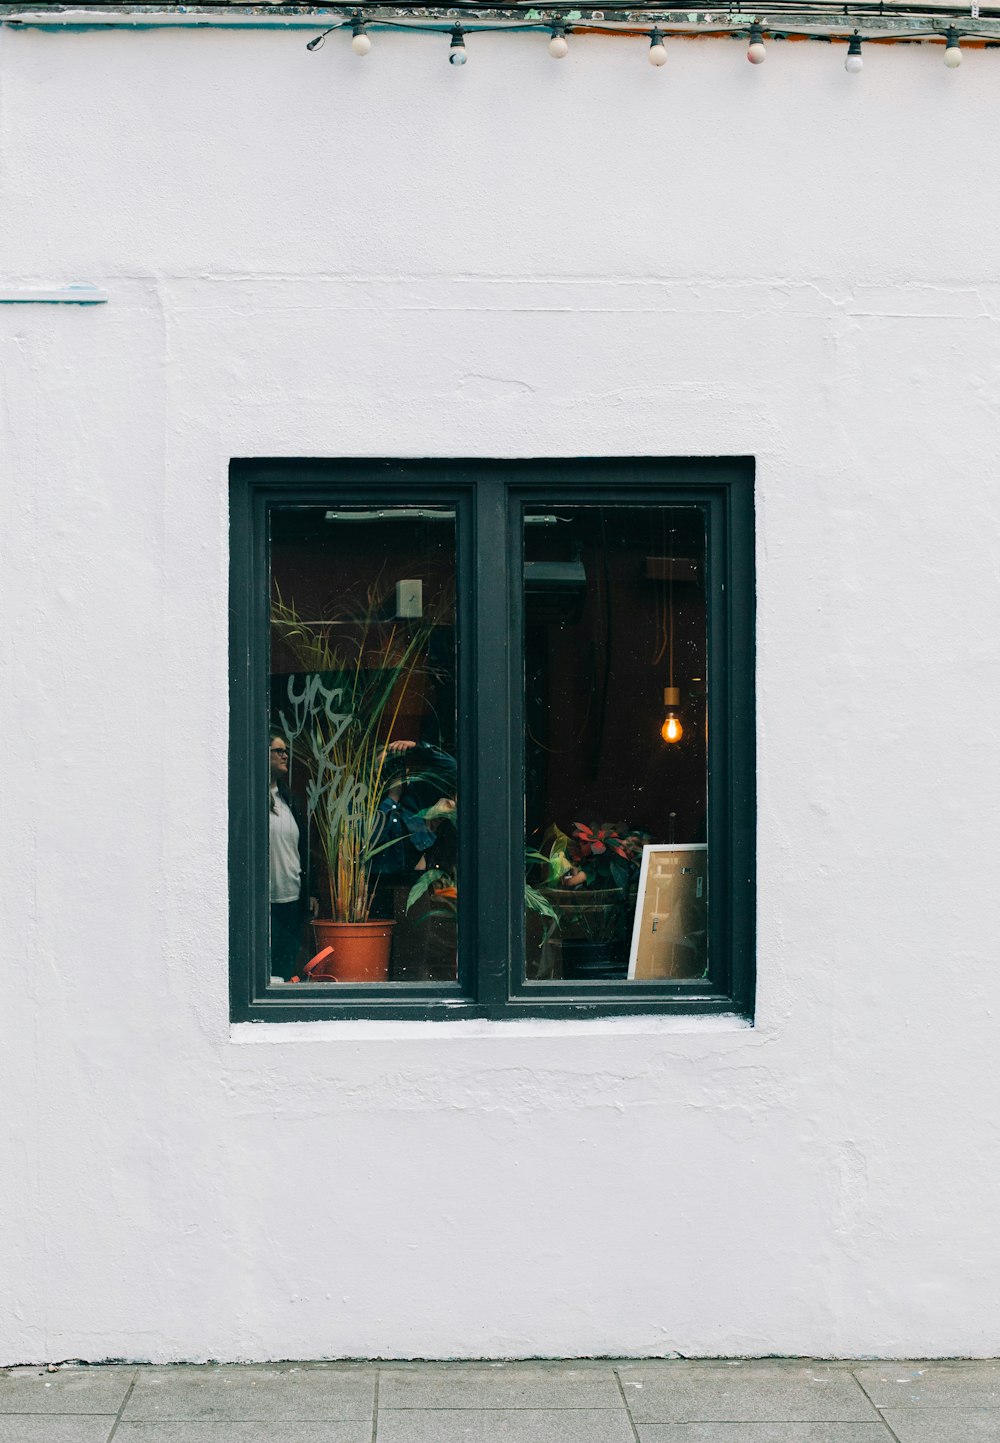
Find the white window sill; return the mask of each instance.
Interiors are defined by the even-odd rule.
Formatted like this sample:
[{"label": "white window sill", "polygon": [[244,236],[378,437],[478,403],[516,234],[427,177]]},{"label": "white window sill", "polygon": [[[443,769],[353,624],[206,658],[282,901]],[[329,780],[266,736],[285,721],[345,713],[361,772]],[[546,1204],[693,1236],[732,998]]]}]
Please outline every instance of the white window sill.
[{"label": "white window sill", "polygon": [[507,1021],[468,1019],[454,1021],[404,1020],[381,1021],[361,1019],[279,1023],[238,1023],[230,1025],[230,1041],[238,1045],[273,1044],[300,1042],[412,1040],[425,1037],[438,1041],[477,1038],[545,1038],[575,1036],[590,1038],[603,1036],[656,1037],[681,1034],[728,1034],[753,1031],[752,1023],[736,1015],[712,1016],[693,1015],[673,1017],[636,1016],[619,1018],[515,1019]]}]

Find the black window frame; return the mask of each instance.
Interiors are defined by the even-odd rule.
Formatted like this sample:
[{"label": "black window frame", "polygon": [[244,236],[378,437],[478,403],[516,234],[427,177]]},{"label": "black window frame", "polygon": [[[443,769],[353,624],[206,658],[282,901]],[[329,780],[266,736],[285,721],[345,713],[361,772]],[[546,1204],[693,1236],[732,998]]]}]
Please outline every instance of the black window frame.
[{"label": "black window frame", "polygon": [[[753,458],[615,458],[551,460],[238,459],[230,466],[230,835],[229,868],[231,1012],[232,1021],[306,1021],[343,1018],[440,1020],[735,1014],[752,1021],[755,989],[754,468]],[[459,844],[459,981],[452,983],[395,983],[317,987],[268,985],[266,893],[252,879],[266,876],[266,754],[269,605],[268,509],[271,505],[332,506],[375,500],[391,504],[455,504],[457,549],[459,762],[463,807]],[[600,502],[611,504],[698,504],[707,513],[709,942],[710,980],[582,983],[523,980],[522,571],[523,505]]]}]

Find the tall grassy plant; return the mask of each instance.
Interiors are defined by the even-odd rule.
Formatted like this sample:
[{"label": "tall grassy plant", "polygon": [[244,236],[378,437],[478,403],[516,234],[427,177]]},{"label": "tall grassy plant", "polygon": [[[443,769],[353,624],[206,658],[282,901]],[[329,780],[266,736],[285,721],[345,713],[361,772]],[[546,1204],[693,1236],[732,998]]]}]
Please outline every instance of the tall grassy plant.
[{"label": "tall grassy plant", "polygon": [[431,627],[425,623],[409,628],[378,620],[375,593],[370,592],[357,613],[330,623],[308,623],[276,591],[271,610],[272,624],[307,675],[301,683],[289,685],[288,710],[280,717],[291,742],[304,739],[301,757],[308,773],[307,812],[315,825],[328,876],[333,920],[360,923],[369,919],[374,893],[371,871],[372,859],[393,842],[379,842],[385,818],[379,808],[394,777],[387,771],[385,746],[391,741],[411,683],[423,667]]}]

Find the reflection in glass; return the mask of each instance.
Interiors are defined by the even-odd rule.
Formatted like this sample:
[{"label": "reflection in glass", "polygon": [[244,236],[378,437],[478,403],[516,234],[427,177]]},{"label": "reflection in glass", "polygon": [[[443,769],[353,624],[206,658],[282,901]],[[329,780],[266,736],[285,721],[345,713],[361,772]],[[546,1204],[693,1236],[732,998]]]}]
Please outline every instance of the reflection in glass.
[{"label": "reflection in glass", "polygon": [[707,974],[707,739],[706,524],[701,506],[608,505],[526,507],[524,528],[526,915],[526,978],[541,981],[651,980],[696,978]]},{"label": "reflection in glass", "polygon": [[309,983],[455,980],[456,974],[456,838],[458,781],[455,738],[454,513],[441,507],[400,507],[374,509],[273,508],[271,512],[271,727],[288,744],[287,794],[304,827],[303,895],[315,895],[318,917],[308,928],[301,913],[294,971],[272,973],[272,982],[293,978]]}]

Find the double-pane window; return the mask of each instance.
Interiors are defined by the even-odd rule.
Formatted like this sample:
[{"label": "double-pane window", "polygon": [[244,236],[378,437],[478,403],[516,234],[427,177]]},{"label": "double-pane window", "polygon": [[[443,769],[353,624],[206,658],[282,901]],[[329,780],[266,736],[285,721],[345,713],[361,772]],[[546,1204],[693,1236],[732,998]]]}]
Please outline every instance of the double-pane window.
[{"label": "double-pane window", "polygon": [[430,1018],[753,1010],[752,476],[747,462],[581,461],[577,462],[241,462],[232,467],[232,988],[234,1017],[277,1020],[349,1015]]}]

